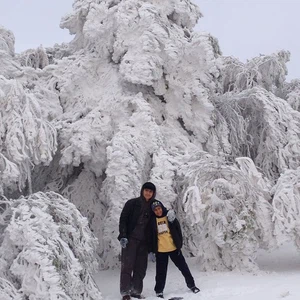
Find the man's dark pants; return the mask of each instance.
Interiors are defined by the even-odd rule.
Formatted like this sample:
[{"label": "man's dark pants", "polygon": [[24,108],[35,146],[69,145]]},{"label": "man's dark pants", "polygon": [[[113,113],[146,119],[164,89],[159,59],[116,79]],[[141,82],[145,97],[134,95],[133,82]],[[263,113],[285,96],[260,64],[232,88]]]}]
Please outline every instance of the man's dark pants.
[{"label": "man's dark pants", "polygon": [[128,244],[126,248],[122,249],[121,258],[121,266],[120,287],[120,291],[121,295],[126,295],[133,294],[140,295],[143,289],[143,280],[146,274],[147,265],[148,259],[148,250],[145,241],[141,241],[134,239],[130,239]]},{"label": "man's dark pants", "polygon": [[181,251],[175,250],[175,251],[163,253],[164,252],[160,252],[156,254],[156,284],[154,289],[156,293],[162,293],[164,289],[166,281],[167,272],[168,264],[168,258],[169,256],[176,266],[181,272],[185,279],[186,283],[189,288],[191,288],[195,286],[194,278],[192,276],[188,266],[183,256]]}]

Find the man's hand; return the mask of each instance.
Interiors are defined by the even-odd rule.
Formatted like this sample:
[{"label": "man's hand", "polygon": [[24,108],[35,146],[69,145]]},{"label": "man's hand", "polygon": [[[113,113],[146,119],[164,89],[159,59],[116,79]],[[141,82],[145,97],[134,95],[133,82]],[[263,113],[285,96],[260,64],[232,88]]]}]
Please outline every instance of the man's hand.
[{"label": "man's hand", "polygon": [[152,262],[156,262],[156,257],[154,252],[150,252],[149,255],[149,257]]},{"label": "man's hand", "polygon": [[120,244],[122,248],[126,248],[126,247],[128,243],[128,239],[126,238],[121,238],[120,240]]},{"label": "man's hand", "polygon": [[167,217],[168,221],[172,223],[175,219],[176,217],[175,211],[173,210],[169,210],[167,214]]}]

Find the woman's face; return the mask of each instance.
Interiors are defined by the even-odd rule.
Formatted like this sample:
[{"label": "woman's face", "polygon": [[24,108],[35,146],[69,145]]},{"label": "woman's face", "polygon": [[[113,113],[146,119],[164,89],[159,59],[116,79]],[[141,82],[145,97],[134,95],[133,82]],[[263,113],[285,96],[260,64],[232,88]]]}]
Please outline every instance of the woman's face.
[{"label": "woman's face", "polygon": [[154,208],[154,212],[157,217],[161,217],[163,212],[162,209],[162,207],[161,206],[157,206]]}]

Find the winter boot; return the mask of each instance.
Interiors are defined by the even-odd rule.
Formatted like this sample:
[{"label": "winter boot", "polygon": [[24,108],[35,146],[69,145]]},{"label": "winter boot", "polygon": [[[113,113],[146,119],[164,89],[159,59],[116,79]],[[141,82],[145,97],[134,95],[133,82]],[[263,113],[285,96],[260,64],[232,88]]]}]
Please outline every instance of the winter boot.
[{"label": "winter boot", "polygon": [[195,286],[191,288],[190,288],[193,293],[196,293],[200,292],[200,289]]},{"label": "winter boot", "polygon": [[158,293],[155,295],[159,298],[164,298],[163,293]]},{"label": "winter boot", "polygon": [[130,295],[124,295],[122,298],[122,300],[131,300],[131,299]]}]

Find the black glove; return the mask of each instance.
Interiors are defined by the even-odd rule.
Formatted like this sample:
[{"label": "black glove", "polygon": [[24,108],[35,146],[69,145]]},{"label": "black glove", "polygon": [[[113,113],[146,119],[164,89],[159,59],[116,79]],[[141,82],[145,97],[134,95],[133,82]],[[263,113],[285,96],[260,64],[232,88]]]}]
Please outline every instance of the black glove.
[{"label": "black glove", "polygon": [[126,248],[126,247],[128,243],[128,239],[126,238],[121,238],[120,240],[120,244],[122,248]]},{"label": "black glove", "polygon": [[156,256],[154,252],[150,252],[149,255],[149,257],[152,262],[156,262]]}]

